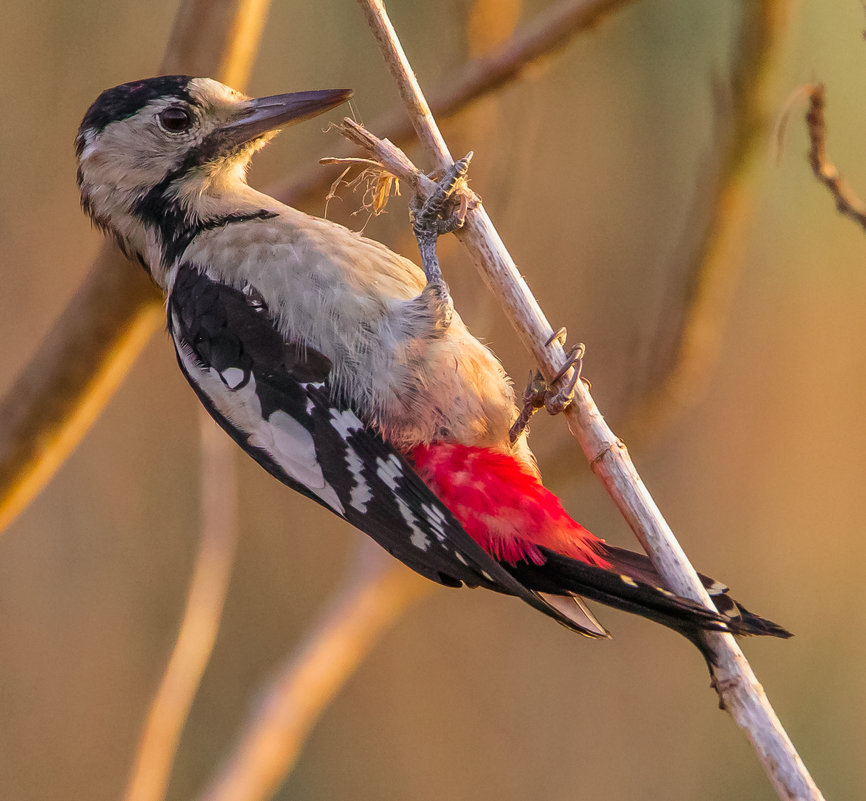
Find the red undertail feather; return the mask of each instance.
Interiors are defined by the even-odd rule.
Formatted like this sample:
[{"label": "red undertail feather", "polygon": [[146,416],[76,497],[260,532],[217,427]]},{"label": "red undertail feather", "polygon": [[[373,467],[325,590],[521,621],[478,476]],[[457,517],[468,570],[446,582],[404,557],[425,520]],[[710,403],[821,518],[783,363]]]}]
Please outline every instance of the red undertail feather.
[{"label": "red undertail feather", "polygon": [[604,542],[569,517],[556,497],[542,485],[538,478],[513,457],[487,448],[437,442],[416,447],[409,455],[418,473],[456,517],[470,536],[498,560],[513,564],[526,560],[538,565],[546,562],[539,546],[582,562],[604,568],[610,565],[601,555]]}]

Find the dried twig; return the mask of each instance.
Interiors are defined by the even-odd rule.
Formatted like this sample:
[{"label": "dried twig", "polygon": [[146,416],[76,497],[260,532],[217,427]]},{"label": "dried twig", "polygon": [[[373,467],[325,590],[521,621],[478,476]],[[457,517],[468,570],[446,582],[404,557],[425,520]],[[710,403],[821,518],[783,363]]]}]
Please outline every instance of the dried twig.
[{"label": "dried twig", "polygon": [[[574,403],[565,410],[569,428],[580,444],[590,464],[669,586],[676,592],[712,607],[711,601],[664,518],[637,473],[625,447],[607,426],[584,383],[576,382]],[[747,734],[781,799],[822,799],[820,793],[770,705],[763,690],[732,635],[707,632],[706,639],[715,657],[714,685],[722,705]],[[547,379],[552,380],[564,365],[566,354],[499,237],[483,206],[470,210],[458,235],[488,284],[502,300],[507,315]],[[421,141],[439,169],[447,167],[452,161],[380,0],[358,0],[381,48]],[[375,156],[388,151],[393,147],[380,142]]]},{"label": "dried twig", "polygon": [[824,114],[825,104],[825,86],[819,83],[806,86],[809,103],[806,119],[810,142],[808,156],[809,162],[816,177],[829,190],[835,201],[837,210],[842,214],[851,218],[866,229],[866,205],[841,177],[837,168],[829,159],[826,152],[826,126]]},{"label": "dried twig", "polygon": [[201,541],[188,591],[186,604],[177,639],[159,688],[151,704],[136,754],[134,766],[125,795],[125,801],[161,801],[165,796],[180,737],[215,643],[229,582],[237,542],[237,500],[234,444],[203,410],[199,412],[201,449],[200,510]]},{"label": "dried twig", "polygon": [[[361,188],[362,198],[360,208],[352,213],[357,214],[362,210],[378,215],[384,212],[389,198],[393,195],[400,195],[399,183],[394,176],[381,169],[381,165],[369,159],[350,157],[326,157],[319,160],[320,165],[335,164],[346,167],[340,176],[332,183],[325,200],[325,216],[327,217],[328,202],[336,196],[339,185],[344,184],[350,189]],[[344,180],[353,167],[363,167],[358,175],[350,180]]]},{"label": "dried twig", "polygon": [[[46,484],[83,437],[120,384],[150,336],[162,322],[162,295],[138,266],[127,261],[112,243],[106,240],[87,277],[0,406],[0,533],[13,521]],[[181,5],[161,67],[161,71],[212,74],[239,87],[246,83],[268,6],[268,0],[188,0]]]},{"label": "dried twig", "polygon": [[[8,395],[0,403],[0,533],[6,528],[37,495],[76,446],[111,397],[153,331],[160,325],[162,296],[137,267],[131,267],[110,243],[105,244],[86,280]],[[161,70],[215,76],[236,87],[244,86],[255,49],[251,44],[263,24],[267,5],[266,0],[189,0],[181,6]],[[602,17],[630,0],[561,0],[490,55],[470,61],[458,75],[444,83],[442,91],[434,94],[433,109],[440,114],[452,113],[517,76],[530,63],[564,45],[570,37],[597,24]],[[317,169],[298,179],[270,187],[269,193],[292,205],[303,205],[326,192],[330,179]],[[404,115],[397,115],[374,126],[399,142],[411,132]]]},{"label": "dried twig", "polygon": [[294,764],[312,726],[385,629],[402,613],[410,602],[429,591],[432,585],[396,562],[371,540],[364,538],[359,543],[359,553],[349,573],[315,625],[266,686],[242,730],[241,737],[223,767],[199,797],[199,801],[264,801],[272,796]]}]

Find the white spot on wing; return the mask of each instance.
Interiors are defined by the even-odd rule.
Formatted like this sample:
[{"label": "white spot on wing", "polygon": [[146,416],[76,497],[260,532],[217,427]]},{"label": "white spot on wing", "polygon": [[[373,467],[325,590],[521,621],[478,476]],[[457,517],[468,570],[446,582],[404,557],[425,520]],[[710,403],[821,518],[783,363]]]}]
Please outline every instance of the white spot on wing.
[{"label": "white spot on wing", "polygon": [[[420,549],[425,551],[429,548],[430,542],[425,533],[413,525],[412,525],[413,532],[410,538],[413,545]],[[401,511],[403,511],[402,506],[401,507]]]},{"label": "white spot on wing", "polygon": [[403,467],[396,455],[392,454],[386,459],[381,457],[377,458],[377,475],[394,494],[398,509],[412,532],[410,539],[413,545],[425,551],[429,548],[430,540],[418,524],[418,519],[408,504],[400,495],[398,489],[398,483],[403,474]]},{"label": "white spot on wing", "polygon": [[235,390],[241,385],[246,375],[242,369],[235,367],[229,367],[221,373],[222,379],[229,389]]},{"label": "white spot on wing", "polygon": [[341,436],[345,441],[355,431],[362,429],[363,425],[354,413],[348,410],[342,411],[335,409],[330,409],[331,419],[331,425]]},{"label": "white spot on wing", "polygon": [[256,385],[252,377],[244,386],[234,391],[229,391],[216,371],[210,368],[201,369],[190,347],[184,343],[179,343],[178,349],[185,371],[210,399],[216,410],[228,420],[233,427],[246,435],[250,445],[263,448],[288,476],[302,484],[340,515],[344,515],[345,511],[333,487],[325,480],[317,458],[313,438],[304,426],[281,410],[272,413],[268,420],[263,419],[259,399],[255,391]]},{"label": "white spot on wing", "polygon": [[354,478],[354,485],[351,491],[350,498],[350,505],[361,513],[365,513],[367,509],[367,503],[372,497],[372,493],[367,482],[362,473],[363,467],[363,462],[351,446],[347,446],[347,460],[349,468]]},{"label": "white spot on wing", "polygon": [[395,455],[391,454],[386,460],[381,457],[377,457],[377,474],[390,490],[396,490],[398,485],[399,480],[403,475],[403,467],[399,460]]},{"label": "white spot on wing", "polygon": [[402,497],[397,496],[395,498],[398,509],[411,531],[410,541],[418,548],[425,551],[429,548],[430,541],[425,532],[419,527],[417,519],[413,511]]},{"label": "white spot on wing", "polygon": [[422,509],[435,535],[440,542],[444,542],[446,538],[445,528],[446,524],[446,517],[441,509],[431,504],[422,504]]},{"label": "white spot on wing", "polygon": [[290,476],[304,485],[332,507],[343,512],[343,508],[334,490],[325,480],[317,458],[315,445],[312,435],[303,425],[282,410],[277,410],[271,414],[266,423],[262,422],[249,437],[249,444],[264,448]]}]

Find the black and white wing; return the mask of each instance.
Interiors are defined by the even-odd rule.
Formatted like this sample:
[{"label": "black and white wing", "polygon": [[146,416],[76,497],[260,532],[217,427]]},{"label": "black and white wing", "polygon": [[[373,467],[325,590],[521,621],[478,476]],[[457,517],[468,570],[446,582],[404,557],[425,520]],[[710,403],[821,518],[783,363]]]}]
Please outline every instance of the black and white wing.
[{"label": "black and white wing", "polygon": [[209,413],[247,453],[281,482],[321,504],[373,538],[390,553],[423,576],[449,586],[480,586],[517,596],[571,628],[588,633],[573,613],[566,615],[523,585],[475,542],[400,454],[358,418],[347,403],[331,397],[329,382],[331,363],[325,356],[299,343],[286,342],[276,329],[262,299],[254,289],[244,292],[213,280],[203,269],[186,263],[180,267],[168,300],[168,324],[182,371]]}]

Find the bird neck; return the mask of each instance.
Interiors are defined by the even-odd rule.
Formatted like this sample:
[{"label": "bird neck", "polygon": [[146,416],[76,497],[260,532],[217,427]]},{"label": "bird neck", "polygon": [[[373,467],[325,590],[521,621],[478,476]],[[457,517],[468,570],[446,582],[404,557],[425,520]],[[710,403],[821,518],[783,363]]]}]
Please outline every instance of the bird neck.
[{"label": "bird neck", "polygon": [[163,289],[167,289],[173,269],[187,247],[199,232],[215,227],[228,221],[267,214],[276,201],[248,187],[243,169],[204,170],[199,169],[167,174],[158,184],[149,187],[115,187],[109,192],[102,187],[90,188],[82,186],[83,205],[96,224],[112,234],[126,255],[138,259]]}]

